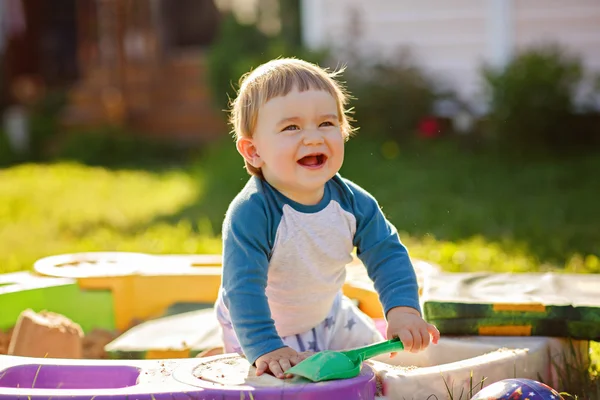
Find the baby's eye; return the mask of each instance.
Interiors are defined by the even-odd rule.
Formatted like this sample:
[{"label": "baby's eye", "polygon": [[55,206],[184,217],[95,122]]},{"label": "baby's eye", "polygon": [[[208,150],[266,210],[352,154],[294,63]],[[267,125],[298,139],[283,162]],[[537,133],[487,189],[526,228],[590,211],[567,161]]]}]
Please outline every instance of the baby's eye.
[{"label": "baby's eye", "polygon": [[330,121],[326,121],[324,122],[323,122],[319,125],[322,126],[334,126],[334,124]]},{"label": "baby's eye", "polygon": [[299,125],[289,125],[282,129],[282,131],[290,130],[294,130],[301,129],[297,126]]}]

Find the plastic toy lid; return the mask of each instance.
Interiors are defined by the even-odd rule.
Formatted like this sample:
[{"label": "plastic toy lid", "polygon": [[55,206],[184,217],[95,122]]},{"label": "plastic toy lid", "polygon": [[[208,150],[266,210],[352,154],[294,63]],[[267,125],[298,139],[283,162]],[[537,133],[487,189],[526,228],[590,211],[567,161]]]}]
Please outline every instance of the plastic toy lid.
[{"label": "plastic toy lid", "polygon": [[233,399],[250,398],[271,400],[284,398],[289,399],[310,399],[325,398],[329,400],[354,398],[375,399],[376,384],[375,373],[368,365],[364,364],[360,374],[354,378],[314,383],[301,378],[279,379],[267,374],[256,376],[254,367],[250,365],[246,359],[236,354],[226,354],[204,358],[199,358],[197,366],[183,367],[174,371],[173,378],[182,383],[203,388],[207,394],[220,399]]}]

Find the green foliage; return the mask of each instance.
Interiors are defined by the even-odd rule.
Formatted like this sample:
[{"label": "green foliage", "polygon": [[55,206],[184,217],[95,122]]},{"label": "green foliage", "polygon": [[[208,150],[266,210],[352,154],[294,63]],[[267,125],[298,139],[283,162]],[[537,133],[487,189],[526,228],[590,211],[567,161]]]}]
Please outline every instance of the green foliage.
[{"label": "green foliage", "polygon": [[483,152],[475,154],[462,151],[452,143],[440,142],[434,146],[428,145],[398,146],[396,154],[387,152],[388,142],[365,141],[359,136],[348,143],[342,173],[367,189],[377,198],[385,213],[403,234],[413,254],[440,264],[451,271],[469,271],[488,270],[537,271],[557,266],[579,271],[598,272],[600,251],[597,225],[600,221],[596,209],[600,191],[595,184],[600,164],[597,153],[582,157],[563,159],[542,158],[516,161],[503,155]]},{"label": "green foliage", "polygon": [[357,120],[356,126],[360,127],[360,131],[370,136],[378,135],[400,141],[413,137],[420,120],[431,113],[433,104],[436,98],[435,86],[432,80],[412,61],[408,52],[400,52],[397,57],[390,61],[385,61],[372,65],[362,65],[361,61],[346,72],[348,87],[355,99],[353,103],[355,110],[353,117]]},{"label": "green foliage", "polygon": [[56,147],[52,159],[77,161],[89,165],[116,166],[122,167],[143,165],[148,166],[177,162],[181,163],[190,157],[185,148],[177,146],[166,140],[154,140],[126,130],[120,127],[108,126],[100,126],[96,128],[85,129],[69,132]]},{"label": "green foliage", "polygon": [[[555,387],[565,399],[597,400],[600,399],[600,381],[597,375],[597,367],[600,360],[600,354],[598,354],[599,343],[595,342],[590,342],[589,354],[584,349],[579,343],[568,340],[569,347],[564,354],[557,354],[549,361],[556,373],[557,382]],[[551,382],[545,382],[538,373],[538,381],[551,385]]]},{"label": "green foliage", "polygon": [[0,130],[0,167],[12,165],[18,161],[18,155],[14,153],[11,147],[6,133]]},{"label": "green foliage", "polygon": [[[447,271],[539,271],[556,269],[577,272],[600,273],[600,232],[598,228],[597,208],[598,190],[594,191],[600,159],[595,157],[556,161],[537,161],[516,165],[510,159],[480,155],[469,155],[454,148],[399,148],[397,155],[389,159],[383,145],[356,137],[348,142],[342,174],[369,190],[378,200],[384,212],[399,230],[412,255],[439,264]],[[206,243],[217,243],[224,214],[231,200],[248,179],[242,160],[229,139],[205,149],[198,160],[189,165],[171,166],[169,170],[107,169],[68,163],[41,165],[31,164],[0,170],[0,271],[28,268],[36,257],[54,253],[88,250],[115,250],[175,252],[206,247]]]},{"label": "green foliage", "polygon": [[5,132],[0,131],[0,166],[6,166],[15,164],[21,162],[33,162],[44,161],[48,156],[47,151],[52,140],[57,134],[59,130],[57,117],[65,102],[65,93],[62,91],[50,91],[43,96],[26,110],[29,139],[29,151],[24,154],[16,154],[11,148],[7,136]]},{"label": "green foliage", "polygon": [[287,39],[289,36],[272,36],[263,32],[254,24],[244,24],[238,21],[232,13],[225,13],[221,22],[218,34],[210,48],[208,58],[208,69],[212,93],[217,107],[221,110],[228,109],[229,100],[235,97],[239,80],[243,74],[265,62],[278,57],[295,57],[304,59],[318,64],[324,59],[326,52],[313,52],[305,49],[295,44],[295,40]]},{"label": "green foliage", "polygon": [[295,47],[300,47],[302,42],[301,35],[301,10],[300,12],[301,4],[301,0],[278,0],[280,11],[279,13],[281,21],[281,30],[280,35],[285,42]]},{"label": "green foliage", "polygon": [[488,131],[495,143],[502,149],[512,149],[523,152],[553,151],[564,151],[566,145],[576,145],[581,135],[572,127],[575,90],[582,80],[583,72],[579,58],[570,55],[560,47],[555,45],[547,45],[532,48],[519,54],[505,68],[498,70],[488,67],[483,68],[482,75],[486,83],[491,102],[491,110],[487,123]]},{"label": "green foliage", "polygon": [[66,103],[66,93],[63,91],[53,91],[48,93],[44,96],[32,107],[30,115],[30,121],[31,151],[28,160],[33,161],[41,161],[46,158],[49,145],[59,132],[59,126],[58,115]]},{"label": "green foliage", "polygon": [[24,164],[0,171],[0,273],[31,268],[35,260],[46,256],[74,252],[99,251],[137,251],[153,253],[212,253],[220,251],[220,242],[205,218],[185,218],[174,221],[167,218],[209,195],[204,191],[203,176],[199,174],[192,176],[182,169],[165,171],[125,170],[108,170],[104,168],[84,166],[80,164],[63,162],[51,164]]}]

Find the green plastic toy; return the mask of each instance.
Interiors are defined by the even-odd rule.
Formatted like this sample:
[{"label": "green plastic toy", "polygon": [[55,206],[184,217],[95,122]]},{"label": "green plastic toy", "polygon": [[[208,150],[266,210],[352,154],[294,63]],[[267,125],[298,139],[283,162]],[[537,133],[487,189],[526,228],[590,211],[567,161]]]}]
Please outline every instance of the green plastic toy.
[{"label": "green plastic toy", "polygon": [[353,378],[359,375],[363,361],[381,354],[403,350],[405,348],[399,338],[395,338],[386,341],[355,349],[344,351],[324,351],[314,354],[286,371],[286,374],[290,374],[305,378],[313,382],[317,382],[329,380]]}]

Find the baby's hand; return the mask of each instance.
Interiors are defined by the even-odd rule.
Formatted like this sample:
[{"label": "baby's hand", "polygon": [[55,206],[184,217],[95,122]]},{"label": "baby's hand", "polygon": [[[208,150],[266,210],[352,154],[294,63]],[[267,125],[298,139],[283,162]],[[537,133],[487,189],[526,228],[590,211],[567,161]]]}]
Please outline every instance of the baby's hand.
[{"label": "baby's hand", "polygon": [[269,371],[275,376],[282,379],[287,378],[291,378],[291,374],[284,374],[284,372],[291,368],[292,365],[296,365],[314,353],[308,351],[300,353],[289,347],[284,347],[258,357],[255,363],[256,367],[256,375],[260,377],[264,372]]},{"label": "baby's hand", "polygon": [[[409,307],[395,307],[390,310],[387,315],[388,324],[387,329],[387,337],[390,339],[394,337],[399,337],[403,344],[406,351],[416,353],[427,348],[431,341],[436,345],[440,337],[440,333],[434,325],[428,323],[422,319],[417,310]],[[397,354],[393,353],[392,357]]]}]

